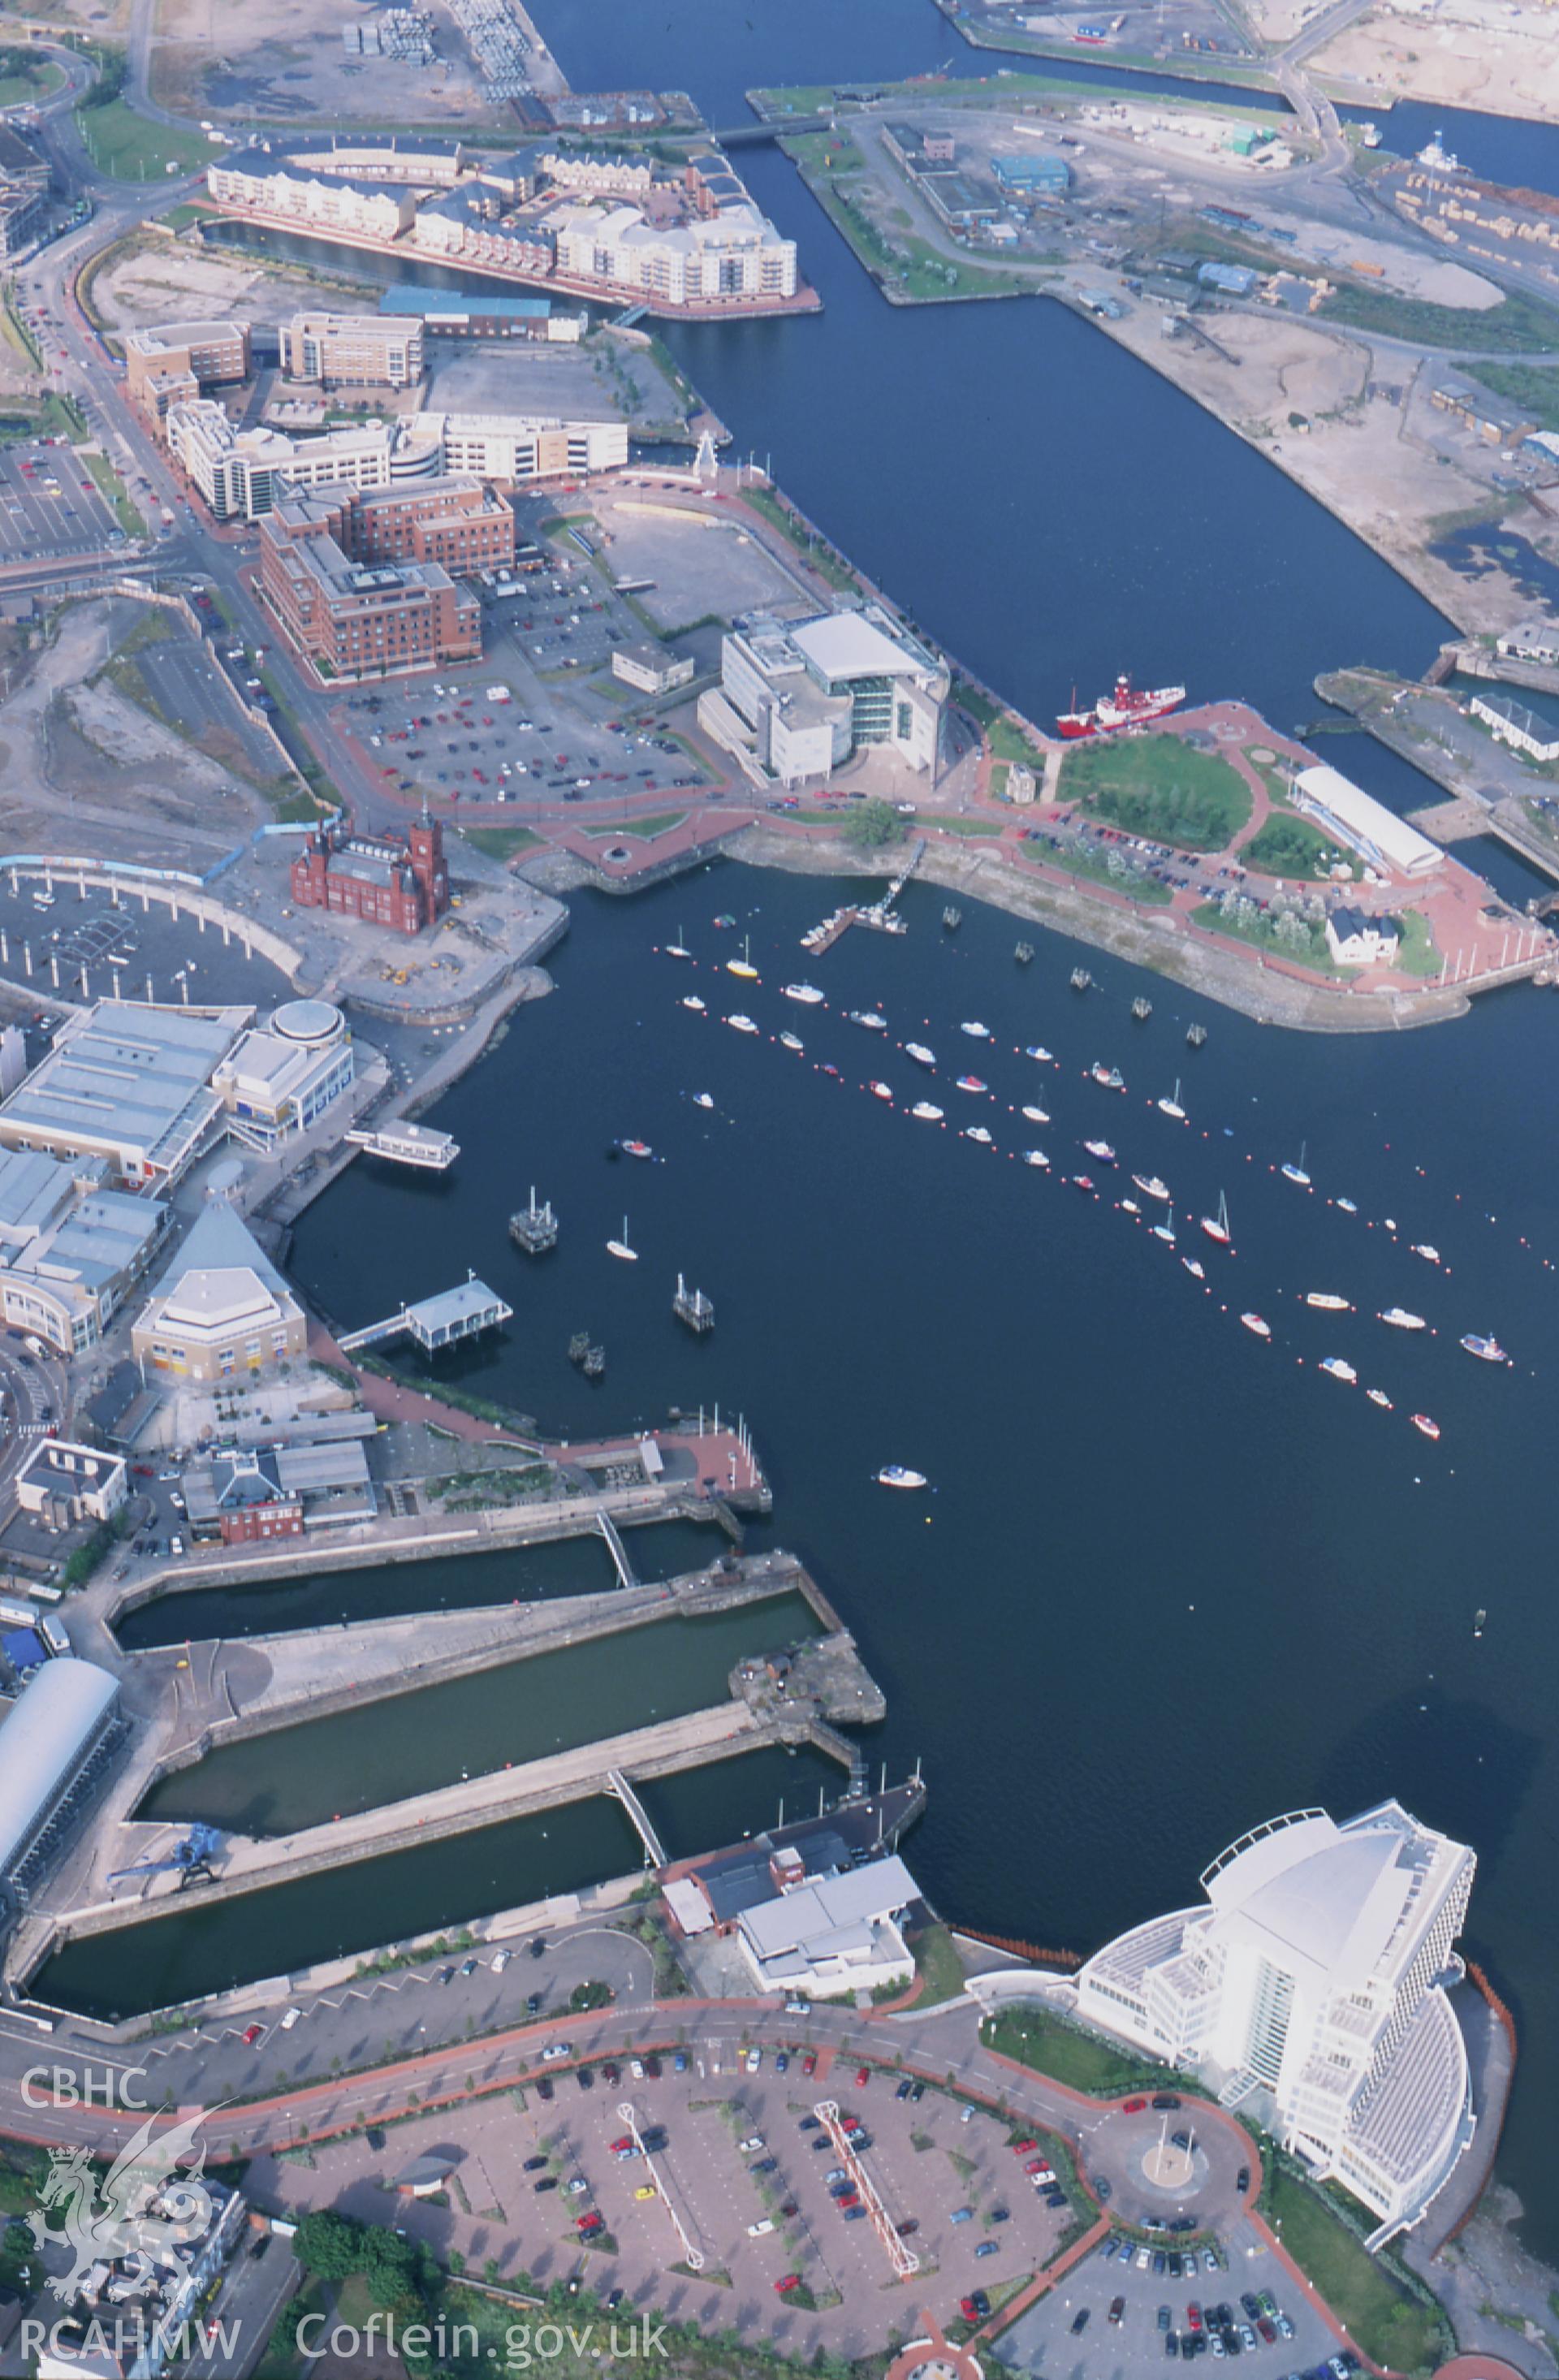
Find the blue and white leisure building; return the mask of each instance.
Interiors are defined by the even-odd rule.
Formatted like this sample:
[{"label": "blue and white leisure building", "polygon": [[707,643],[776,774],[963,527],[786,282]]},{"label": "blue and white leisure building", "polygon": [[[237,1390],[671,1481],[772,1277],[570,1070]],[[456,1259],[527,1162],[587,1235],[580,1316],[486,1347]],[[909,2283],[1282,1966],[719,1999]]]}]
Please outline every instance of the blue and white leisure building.
[{"label": "blue and white leisure building", "polygon": [[1085,2022],[1202,2078],[1226,2106],[1244,2107],[1321,2176],[1334,2177],[1382,2218],[1375,2242],[1416,2222],[1446,2180],[1473,2131],[1467,2049],[1447,1990],[1464,1973],[1453,1947],[1465,1920],[1476,1863],[1473,1852],[1416,1821],[1393,1800],[1340,1825],[1319,1808],[1292,1813],[1255,1829],[1222,1853],[1200,1878],[1208,1904],[1163,1916],[1120,1936],[1088,1961],[1076,1978],[1076,2013]]}]

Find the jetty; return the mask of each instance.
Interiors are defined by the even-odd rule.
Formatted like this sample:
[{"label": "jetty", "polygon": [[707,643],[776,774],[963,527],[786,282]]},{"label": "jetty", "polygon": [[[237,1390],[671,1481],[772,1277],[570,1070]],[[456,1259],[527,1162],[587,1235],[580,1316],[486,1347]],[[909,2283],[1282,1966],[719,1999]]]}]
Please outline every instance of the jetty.
[{"label": "jetty", "polygon": [[439,1173],[446,1172],[460,1153],[459,1145],[448,1134],[412,1123],[397,1122],[377,1126],[359,1126],[347,1132],[346,1143],[393,1162]]},{"label": "jetty", "polygon": [[530,1189],[529,1206],[509,1217],[508,1230],[511,1240],[527,1253],[534,1256],[550,1251],[556,1245],[558,1235],[557,1219],[549,1200],[538,1207],[535,1188],[533,1184]]},{"label": "jetty", "polygon": [[347,1354],[399,1337],[408,1337],[427,1354],[457,1343],[511,1320],[514,1310],[472,1271],[464,1283],[423,1300],[403,1305],[396,1313],[352,1332],[339,1335],[336,1343]]},{"label": "jetty", "polygon": [[697,1335],[704,1335],[714,1328],[714,1310],[713,1303],[701,1290],[688,1290],[683,1274],[679,1273],[672,1309],[675,1316]]}]

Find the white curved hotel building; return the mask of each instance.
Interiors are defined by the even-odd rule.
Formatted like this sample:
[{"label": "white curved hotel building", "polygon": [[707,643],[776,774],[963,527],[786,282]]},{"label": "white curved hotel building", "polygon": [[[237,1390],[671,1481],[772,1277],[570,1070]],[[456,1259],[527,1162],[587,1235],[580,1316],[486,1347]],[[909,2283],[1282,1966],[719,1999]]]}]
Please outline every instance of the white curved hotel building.
[{"label": "white curved hotel building", "polygon": [[1421,1825],[1393,1801],[1338,1826],[1323,1810],[1303,1810],[1271,1821],[1231,1846],[1200,1876],[1208,1906],[1178,1911],[1125,1933],[1089,1960],[1076,1979],[1078,2017],[1169,2062],[1199,2071],[1225,2106],[1248,2106],[1318,2175],[1334,2177],[1382,2218],[1373,2244],[1419,2220],[1472,2135],[1467,2050],[1445,1989],[1463,1972],[1453,1947],[1465,1918],[1476,1864],[1472,1851]]}]

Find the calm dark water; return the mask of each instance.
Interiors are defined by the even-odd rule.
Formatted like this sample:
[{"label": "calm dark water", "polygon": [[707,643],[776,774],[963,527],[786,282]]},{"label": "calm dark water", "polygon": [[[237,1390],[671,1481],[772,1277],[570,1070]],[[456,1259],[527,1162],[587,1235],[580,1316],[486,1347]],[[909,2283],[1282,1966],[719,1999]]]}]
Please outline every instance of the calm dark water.
[{"label": "calm dark water", "polygon": [[[781,1000],[802,929],[834,905],[830,884],[726,868],[623,905],[585,898],[554,963],[559,989],[436,1111],[465,1152],[435,1204],[365,1172],[347,1177],[302,1219],[295,1260],[301,1282],[346,1323],[370,1318],[387,1276],[415,1297],[469,1262],[512,1297],[516,1322],[458,1375],[566,1432],[647,1422],[702,1400],[751,1415],[778,1501],[774,1532],[812,1561],[888,1693],[890,1716],[871,1751],[898,1774],[923,1755],[932,1792],[914,1864],[948,1915],[1085,1950],[1125,1924],[1190,1897],[1204,1862],[1257,1818],[1314,1800],[1346,1813],[1392,1792],[1480,1849],[1470,1935],[1516,2003],[1527,2045],[1507,2168],[1534,2206],[1543,2201],[1541,2108],[1554,2085],[1559,1912],[1541,1890],[1559,1818],[1547,1547],[1559,1227],[1552,1196],[1559,1117],[1534,1091],[1559,1056],[1559,1003],[1530,990],[1485,1002],[1457,1026],[1393,1037],[1277,1036],[1088,953],[1102,990],[1081,999],[1066,989],[1074,946],[1046,936],[1030,968],[1014,965],[1015,922],[968,902],[956,938],[940,929],[941,894],[910,888],[904,941],[854,934],[815,966],[834,1006],[808,1014]],[[1031,1169],[886,1110],[858,1087],[871,1073],[919,1097],[916,1070],[834,1013],[880,997],[894,1028],[938,1050],[950,1116],[984,1115],[1002,1149],[1037,1141],[1071,1171],[1082,1135],[1109,1134],[1126,1166],[1162,1172],[1211,1278],[1205,1295],[1144,1228]],[[732,948],[709,920],[728,906],[751,927],[761,989],[654,956],[677,926],[706,963]],[[533,1180],[560,1209],[562,1245],[542,1266],[520,1258],[504,1231],[517,1186]],[[681,1010],[693,983],[711,1004],[804,1034],[804,1058]],[[668,1311],[679,1268],[716,1300],[716,1332],[693,1343]],[[609,1379],[594,1397],[566,1360],[569,1334],[586,1325],[608,1344]],[[1475,1365],[1455,1343],[1467,1329],[1495,1330],[1517,1360],[1512,1372]],[[1218,1257],[1193,1227],[1227,1191],[1239,1256]],[[929,1473],[935,1494],[886,1496],[870,1475],[895,1459]],[[1419,1342],[1379,1328],[1374,1311],[1400,1301],[1435,1325]],[[619,1134],[648,1137],[664,1164],[608,1163],[602,1151]],[[1304,1143],[1318,1193],[1307,1197],[1273,1170]],[[1297,1302],[1312,1287],[1346,1293],[1360,1311],[1326,1318]],[[1151,1103],[1180,1076],[1192,1126],[1174,1127]],[[998,1099],[966,1101],[947,1079],[974,1062]],[[1098,1056],[1127,1074],[1124,1099],[1082,1079]],[[604,1253],[627,1206],[637,1267]],[[1353,1390],[1315,1370],[1330,1352],[1359,1366]],[[1248,1305],[1273,1325],[1271,1347],[1238,1328]],[[1038,1127],[1006,1111],[1037,1097],[1053,1121]],[[1434,1448],[1407,1423],[1420,1409],[1443,1427]],[[1032,1039],[1056,1053],[1051,1069],[1013,1053]],[[965,1017],[993,1027],[979,1050],[956,1031]],[[1139,987],[1155,1002],[1145,1027],[1127,1015]],[[1439,1246],[1443,1270],[1407,1252],[1416,1239]],[[1396,1402],[1389,1415],[1363,1402],[1376,1380]],[[1194,1015],[1210,1026],[1200,1054],[1183,1040]]]},{"label": "calm dark water", "polygon": [[798,1596],[786,1596],[722,1613],[652,1622],[653,1646],[641,1626],[225,1745],[152,1789],[138,1815],[182,1822],[197,1818],[250,1835],[279,1835],[552,1754],[725,1701],[729,1670],[744,1656],[776,1648],[818,1632],[809,1606]]}]

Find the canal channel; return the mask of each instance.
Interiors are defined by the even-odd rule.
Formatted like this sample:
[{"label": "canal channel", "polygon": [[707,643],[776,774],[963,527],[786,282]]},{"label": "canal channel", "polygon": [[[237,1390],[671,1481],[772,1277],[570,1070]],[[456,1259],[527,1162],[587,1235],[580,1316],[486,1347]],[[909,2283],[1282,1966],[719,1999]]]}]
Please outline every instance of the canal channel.
[{"label": "canal channel", "polygon": [[205,1823],[250,1837],[288,1834],[436,1789],[721,1704],[727,1699],[729,1673],[740,1659],[816,1635],[821,1625],[802,1596],[789,1595],[706,1616],[676,1615],[635,1628],[366,1702],[361,1706],[229,1742],[153,1786],[136,1815],[144,1819]]},{"label": "canal channel", "polygon": [[[389,1939],[402,1940],[588,1889],[604,1878],[633,1875],[642,1857],[639,1838],[615,1800],[595,1797],[204,1905],[194,1892],[164,1914],[66,1943],[31,1980],[31,1995],[43,2003],[112,2022],[261,1979],[345,1957],[370,1954]],[[806,1746],[792,1753],[768,1748],[647,1784],[639,1797],[673,1858],[685,1857],[816,1809],[820,1793],[836,1796],[841,1779],[835,1764]]]}]

